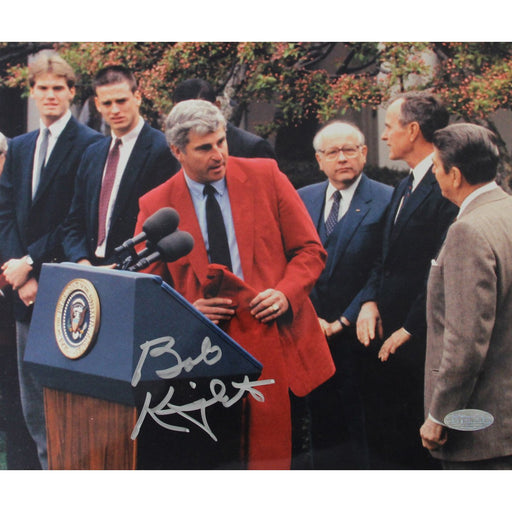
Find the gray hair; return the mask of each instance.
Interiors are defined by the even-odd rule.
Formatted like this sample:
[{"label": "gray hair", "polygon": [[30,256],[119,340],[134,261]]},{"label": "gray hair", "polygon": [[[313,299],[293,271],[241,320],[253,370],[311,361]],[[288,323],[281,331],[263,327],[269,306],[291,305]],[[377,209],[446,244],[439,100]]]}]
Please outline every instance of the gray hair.
[{"label": "gray hair", "polygon": [[167,141],[170,145],[175,146],[181,151],[184,150],[189,141],[189,132],[193,131],[200,135],[203,135],[215,132],[220,128],[226,128],[226,121],[220,110],[214,105],[208,101],[197,99],[181,101],[173,107],[166,120],[165,125],[165,134]]},{"label": "gray hair", "polygon": [[0,132],[0,154],[4,154],[7,152],[8,146],[7,139],[4,134]]},{"label": "gray hair", "polygon": [[457,167],[470,185],[490,182],[495,179],[500,158],[497,136],[491,130],[479,125],[467,123],[457,123],[436,131],[433,136],[433,143],[438,152],[446,173],[453,167]]},{"label": "gray hair", "polygon": [[417,122],[424,138],[428,142],[432,142],[434,132],[447,126],[449,121],[449,114],[446,108],[436,96],[426,91],[410,91],[400,95],[394,100],[397,101],[403,99],[400,109],[399,122],[403,127],[413,122]]},{"label": "gray hair", "polygon": [[316,134],[313,140],[313,146],[316,152],[321,148],[323,137],[331,132],[341,128],[347,133],[353,133],[357,135],[359,144],[361,145],[365,145],[365,137],[361,130],[357,126],[353,124],[348,122],[336,121],[332,121],[326,125],[321,128]]}]

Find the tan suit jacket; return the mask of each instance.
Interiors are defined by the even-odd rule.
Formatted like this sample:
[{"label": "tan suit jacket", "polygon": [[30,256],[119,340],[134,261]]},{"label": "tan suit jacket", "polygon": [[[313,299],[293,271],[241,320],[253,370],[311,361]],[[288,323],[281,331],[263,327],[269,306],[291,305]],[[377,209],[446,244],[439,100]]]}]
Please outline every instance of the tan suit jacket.
[{"label": "tan suit jacket", "polygon": [[427,346],[425,376],[425,411],[441,422],[449,412],[461,409],[480,409],[493,415],[494,423],[485,429],[472,432],[448,430],[448,439],[443,448],[431,452],[434,457],[446,460],[464,461],[488,459],[512,454],[512,198],[499,188],[484,193],[473,200],[449,229],[445,242],[437,259],[433,261],[428,281],[427,302]]}]

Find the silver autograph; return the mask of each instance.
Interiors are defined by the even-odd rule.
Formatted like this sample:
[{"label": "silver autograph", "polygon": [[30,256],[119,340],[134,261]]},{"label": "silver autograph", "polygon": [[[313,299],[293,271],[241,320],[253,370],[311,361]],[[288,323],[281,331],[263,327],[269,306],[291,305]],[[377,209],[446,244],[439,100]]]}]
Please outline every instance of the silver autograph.
[{"label": "silver autograph", "polygon": [[[188,404],[180,405],[171,403],[176,389],[172,385],[163,399],[156,406],[151,406],[152,394],[148,391],[143,406],[131,435],[131,439],[135,440],[145,419],[148,415],[159,425],[166,429],[178,432],[190,432],[188,428],[171,424],[163,420],[169,416],[178,415],[205,431],[216,442],[217,438],[209,426],[207,418],[207,408],[217,403],[221,403],[226,409],[241,400],[247,392],[256,400],[261,402],[265,400],[263,393],[256,388],[276,383],[273,379],[258,381],[250,381],[248,376],[244,376],[242,382],[230,382],[235,394],[230,398],[227,393],[225,383],[219,379],[211,379],[209,389],[211,396],[207,398],[201,398]],[[184,360],[175,349],[175,338],[167,336],[145,342],[140,348],[142,352],[134,372],[131,383],[134,388],[140,382],[143,366],[148,356],[156,358],[167,354],[174,358],[175,364],[163,370],[157,370],[156,374],[163,379],[170,379],[178,377],[182,372],[189,372],[196,366],[202,363],[210,366],[216,364],[222,357],[222,351],[220,347],[212,344],[209,337],[205,337],[201,345],[201,351],[196,358],[189,357]],[[197,387],[195,382],[190,380],[189,385],[193,388]],[[199,412],[198,419],[190,414],[194,412]]]}]

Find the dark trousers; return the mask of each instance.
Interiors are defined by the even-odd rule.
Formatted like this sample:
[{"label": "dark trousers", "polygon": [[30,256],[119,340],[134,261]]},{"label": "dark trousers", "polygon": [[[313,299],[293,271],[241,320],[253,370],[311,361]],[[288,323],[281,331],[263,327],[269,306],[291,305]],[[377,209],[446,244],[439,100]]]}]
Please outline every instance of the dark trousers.
[{"label": "dark trousers", "polygon": [[37,454],[36,446],[28,432],[23,416],[20,398],[19,382],[18,378],[15,324],[11,309],[11,303],[9,297],[2,297],[0,301],[0,428],[5,434],[7,469],[18,469],[22,470],[41,469]]},{"label": "dark trousers", "polygon": [[386,362],[381,362],[377,356],[378,349],[369,348],[363,375],[364,387],[363,391],[370,458],[370,469],[380,470],[385,469],[399,470],[408,469],[428,470],[441,468],[440,462],[432,457],[422,445],[419,430],[424,420],[423,393],[423,370],[420,365],[403,358],[397,353]]},{"label": "dark trousers", "polygon": [[336,372],[334,376],[311,393],[308,397],[308,404],[310,415],[312,462],[312,469],[369,469],[364,412],[361,393],[361,352],[353,331],[347,330],[330,340],[331,353],[336,366]]}]

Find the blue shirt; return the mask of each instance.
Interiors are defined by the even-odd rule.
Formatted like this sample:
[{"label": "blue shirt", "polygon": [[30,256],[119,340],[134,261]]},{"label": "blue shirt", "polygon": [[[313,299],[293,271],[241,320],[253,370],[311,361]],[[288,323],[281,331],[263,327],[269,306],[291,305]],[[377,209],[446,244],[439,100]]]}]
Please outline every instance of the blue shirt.
[{"label": "blue shirt", "polygon": [[[228,241],[232,265],[232,270],[235,275],[243,280],[243,275],[234,226],[229,196],[225,178],[209,183],[216,189],[216,198],[221,209],[224,220]],[[205,185],[197,182],[189,178],[185,171],[184,176],[189,189],[208,255],[210,261],[208,236],[206,218],[206,197],[203,192]]]}]

